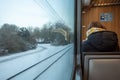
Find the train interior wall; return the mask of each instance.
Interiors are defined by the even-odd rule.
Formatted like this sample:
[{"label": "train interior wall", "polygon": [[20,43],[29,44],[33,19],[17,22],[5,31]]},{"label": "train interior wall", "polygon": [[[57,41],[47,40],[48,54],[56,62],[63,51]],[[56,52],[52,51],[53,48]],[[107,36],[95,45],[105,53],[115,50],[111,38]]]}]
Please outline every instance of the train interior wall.
[{"label": "train interior wall", "polygon": [[[116,5],[118,6],[111,6],[97,7],[93,7],[89,9],[83,13],[82,14],[82,35],[83,33],[82,39],[84,40],[86,37],[86,32],[88,24],[93,21],[99,21],[107,28],[107,30],[113,31],[117,33],[119,41],[119,47],[120,45],[120,5]],[[112,13],[113,18],[112,21],[100,21],[100,15],[102,13]]]}]

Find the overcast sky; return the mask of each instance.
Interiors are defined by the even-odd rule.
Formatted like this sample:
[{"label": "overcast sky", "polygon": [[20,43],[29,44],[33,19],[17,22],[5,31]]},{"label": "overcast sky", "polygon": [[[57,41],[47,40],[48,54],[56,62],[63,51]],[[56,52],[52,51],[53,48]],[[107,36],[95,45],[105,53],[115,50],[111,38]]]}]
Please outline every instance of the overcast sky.
[{"label": "overcast sky", "polygon": [[[43,24],[54,21],[61,20],[67,24],[68,25],[72,27],[73,27],[74,23],[73,25],[74,18],[73,20],[74,16],[73,12],[74,7],[74,3],[72,2],[75,0],[0,0],[0,25],[4,24],[5,23],[14,24],[21,27],[26,26],[24,27],[31,26],[37,26],[41,27]],[[48,3],[45,2],[47,1]]]}]

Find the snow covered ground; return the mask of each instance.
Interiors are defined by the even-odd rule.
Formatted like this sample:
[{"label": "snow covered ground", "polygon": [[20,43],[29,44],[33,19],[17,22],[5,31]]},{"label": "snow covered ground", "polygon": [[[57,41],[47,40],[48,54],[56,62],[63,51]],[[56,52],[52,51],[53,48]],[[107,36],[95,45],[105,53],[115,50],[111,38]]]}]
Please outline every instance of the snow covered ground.
[{"label": "snow covered ground", "polygon": [[[8,56],[0,57],[0,80],[4,80],[8,79],[13,80],[70,80],[73,72],[74,60],[74,49],[73,44],[71,44],[64,46],[52,46],[49,44],[40,44],[36,49],[24,52],[23,52]],[[50,58],[40,63],[39,62],[44,59],[53,54],[63,49],[66,48],[65,50],[60,52],[61,53],[57,54]],[[36,66],[30,68],[24,72],[21,72],[21,71],[22,71],[35,64],[38,63],[40,64],[34,65]],[[20,72],[22,73],[12,78],[9,78],[12,76]],[[62,56],[58,61],[57,59],[61,56]],[[69,47],[67,48],[65,47]],[[52,64],[54,65],[51,65]]]}]

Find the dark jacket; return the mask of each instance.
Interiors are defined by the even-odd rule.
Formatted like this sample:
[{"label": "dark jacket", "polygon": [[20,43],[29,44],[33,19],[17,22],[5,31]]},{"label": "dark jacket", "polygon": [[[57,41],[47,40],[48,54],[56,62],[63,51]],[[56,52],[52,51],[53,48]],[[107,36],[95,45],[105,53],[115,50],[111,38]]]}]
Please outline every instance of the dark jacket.
[{"label": "dark jacket", "polygon": [[100,32],[95,32],[89,35],[87,40],[83,41],[82,44],[82,51],[85,52],[108,52],[115,51],[119,51],[118,42],[117,34],[115,32],[107,31],[98,31]]}]

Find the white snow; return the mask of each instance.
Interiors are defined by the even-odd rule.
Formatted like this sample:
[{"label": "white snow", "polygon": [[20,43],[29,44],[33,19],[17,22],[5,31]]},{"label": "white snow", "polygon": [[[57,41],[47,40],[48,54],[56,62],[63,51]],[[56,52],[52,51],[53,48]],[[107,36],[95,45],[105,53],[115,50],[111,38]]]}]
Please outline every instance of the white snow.
[{"label": "white snow", "polygon": [[[18,53],[17,54],[8,56],[0,57],[0,80],[5,80],[21,71],[40,61],[53,54],[63,49],[68,46],[69,46],[73,47],[61,58],[41,75],[36,79],[39,80],[70,80],[70,77],[71,79],[74,63],[74,53],[73,55],[74,51],[73,44],[71,44],[64,46],[52,46],[49,44],[40,44],[36,49],[24,52]],[[54,56],[47,60],[46,60],[43,62],[33,67],[17,76],[11,79],[12,80],[24,80],[24,79],[28,80],[32,80],[44,70],[60,56],[66,51],[64,51],[62,52],[61,53]],[[16,57],[18,58],[15,58]]]}]

